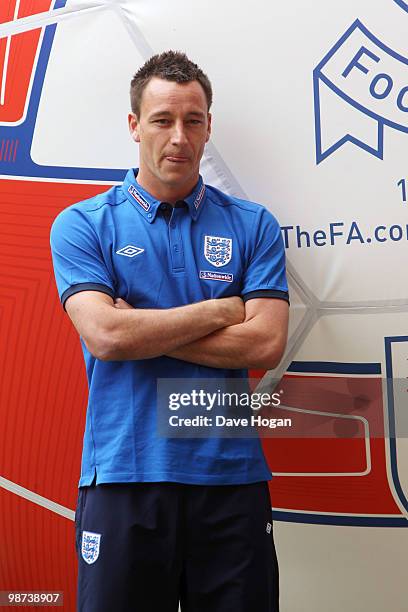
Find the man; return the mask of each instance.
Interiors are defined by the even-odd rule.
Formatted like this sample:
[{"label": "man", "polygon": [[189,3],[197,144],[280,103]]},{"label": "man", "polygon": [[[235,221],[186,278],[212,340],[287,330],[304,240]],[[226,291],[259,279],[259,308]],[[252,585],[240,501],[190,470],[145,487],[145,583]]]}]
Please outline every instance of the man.
[{"label": "man", "polygon": [[53,223],[51,242],[55,272],[61,300],[81,338],[90,387],[76,518],[77,547],[79,559],[78,609],[86,612],[177,611],[179,599],[183,612],[269,612],[278,610],[278,570],[272,531],[271,506],[267,482],[271,477],[258,437],[236,438],[214,436],[190,438],[160,437],[157,432],[157,384],[160,379],[245,378],[248,368],[275,368],[283,353],[287,337],[288,297],[282,240],[277,220],[262,206],[229,196],[203,183],[198,167],[211,131],[211,86],[205,74],[182,53],[170,51],[150,58],[131,80],[130,134],[139,145],[140,169],[129,171],[122,185],[64,210]]}]

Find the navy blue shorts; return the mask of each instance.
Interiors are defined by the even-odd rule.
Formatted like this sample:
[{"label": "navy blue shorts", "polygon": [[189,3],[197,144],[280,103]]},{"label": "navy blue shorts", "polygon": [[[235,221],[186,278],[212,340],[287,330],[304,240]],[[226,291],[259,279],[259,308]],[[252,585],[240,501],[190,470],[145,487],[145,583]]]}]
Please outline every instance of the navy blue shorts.
[{"label": "navy blue shorts", "polygon": [[271,503],[267,482],[239,485],[193,485],[168,482],[153,483],[114,483],[80,488],[76,516],[76,544],[79,562],[78,583],[78,612],[177,612],[179,604],[182,612],[279,612],[278,566],[273,537]]}]

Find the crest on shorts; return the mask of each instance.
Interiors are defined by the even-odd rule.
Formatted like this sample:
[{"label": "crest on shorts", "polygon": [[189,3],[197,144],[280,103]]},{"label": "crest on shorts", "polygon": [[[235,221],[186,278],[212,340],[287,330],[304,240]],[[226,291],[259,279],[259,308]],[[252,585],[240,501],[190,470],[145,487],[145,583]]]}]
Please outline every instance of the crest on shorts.
[{"label": "crest on shorts", "polygon": [[216,267],[224,266],[230,262],[232,254],[232,239],[221,237],[204,235],[204,256],[209,263]]},{"label": "crest on shorts", "polygon": [[81,549],[82,557],[87,564],[92,564],[98,559],[99,555],[100,548],[101,534],[91,532],[83,531],[82,534],[82,544]]}]

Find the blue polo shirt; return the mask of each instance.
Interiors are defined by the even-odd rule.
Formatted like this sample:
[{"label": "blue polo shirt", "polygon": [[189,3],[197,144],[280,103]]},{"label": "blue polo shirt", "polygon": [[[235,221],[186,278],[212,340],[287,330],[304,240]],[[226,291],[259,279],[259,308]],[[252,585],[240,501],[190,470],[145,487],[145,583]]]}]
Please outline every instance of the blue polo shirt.
[{"label": "blue polo shirt", "polygon": [[[215,188],[204,184],[201,177],[192,193],[174,207],[156,200],[137,183],[137,170],[130,169],[123,184],[63,210],[54,221],[51,232],[51,247],[57,287],[62,304],[73,294],[86,290],[96,290],[125,300],[136,308],[167,309],[208,299],[240,295],[245,300],[261,296],[288,300],[284,247],[278,222],[264,206],[227,195]],[[163,378],[245,378],[248,371],[210,368],[164,356],[146,360],[100,361],[92,356],[81,339],[89,387],[89,394],[79,486],[90,485],[96,475],[96,483],[171,481],[195,484],[237,484],[268,480],[272,477],[265,460],[259,438],[169,438],[157,436],[157,380]]]}]

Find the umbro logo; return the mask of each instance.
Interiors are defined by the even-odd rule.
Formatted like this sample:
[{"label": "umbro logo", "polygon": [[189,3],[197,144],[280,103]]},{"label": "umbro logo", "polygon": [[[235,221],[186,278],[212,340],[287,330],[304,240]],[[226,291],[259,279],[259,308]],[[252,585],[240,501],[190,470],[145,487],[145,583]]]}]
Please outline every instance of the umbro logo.
[{"label": "umbro logo", "polygon": [[122,255],[128,257],[133,257],[142,253],[145,250],[142,248],[140,248],[133,245],[128,245],[124,247],[115,252],[120,255]]}]

